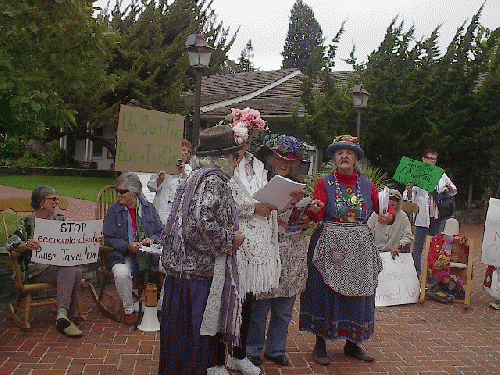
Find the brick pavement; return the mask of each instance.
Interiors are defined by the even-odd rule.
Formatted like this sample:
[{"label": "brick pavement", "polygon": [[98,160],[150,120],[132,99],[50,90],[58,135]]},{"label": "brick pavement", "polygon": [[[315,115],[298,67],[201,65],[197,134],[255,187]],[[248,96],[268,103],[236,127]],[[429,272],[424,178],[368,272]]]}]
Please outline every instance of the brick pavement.
[{"label": "brick pavement", "polygon": [[[375,334],[367,345],[368,350],[377,357],[377,362],[365,363],[344,357],[342,353],[343,342],[327,343],[333,360],[330,366],[324,367],[314,363],[311,353],[315,338],[310,334],[298,331],[297,303],[290,329],[287,348],[291,359],[291,366],[281,368],[268,361],[264,362],[262,374],[437,374],[500,374],[500,313],[488,307],[489,298],[483,292],[481,282],[486,267],[479,262],[483,225],[463,225],[461,229],[462,234],[475,239],[476,245],[473,291],[471,307],[465,311],[460,304],[445,305],[430,301],[420,304],[377,308]],[[135,331],[103,317],[98,311],[90,298],[88,291],[83,290],[84,305],[90,310],[87,320],[80,325],[85,335],[80,339],[70,339],[59,334],[54,327],[55,311],[48,308],[40,309],[30,332],[22,332],[12,324],[7,312],[5,302],[0,307],[0,375],[9,374],[21,375],[98,374],[156,374],[158,369],[159,333]],[[72,219],[93,218],[93,203],[75,200],[76,211],[69,210],[65,213]],[[0,197],[15,192],[29,197],[29,192],[20,193],[0,186]]]}]

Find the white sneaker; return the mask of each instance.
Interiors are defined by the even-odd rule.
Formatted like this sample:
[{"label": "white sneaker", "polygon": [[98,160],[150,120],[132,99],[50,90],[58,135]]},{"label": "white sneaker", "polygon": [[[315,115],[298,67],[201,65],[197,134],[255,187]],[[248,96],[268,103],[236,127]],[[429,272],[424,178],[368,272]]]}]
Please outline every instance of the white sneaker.
[{"label": "white sneaker", "polygon": [[246,357],[243,359],[237,359],[229,355],[226,366],[232,370],[240,371],[244,375],[259,375],[261,372],[260,368],[256,366]]},{"label": "white sneaker", "polygon": [[208,368],[207,371],[207,375],[230,375],[230,374],[226,369],[224,366],[213,366],[215,367]]}]

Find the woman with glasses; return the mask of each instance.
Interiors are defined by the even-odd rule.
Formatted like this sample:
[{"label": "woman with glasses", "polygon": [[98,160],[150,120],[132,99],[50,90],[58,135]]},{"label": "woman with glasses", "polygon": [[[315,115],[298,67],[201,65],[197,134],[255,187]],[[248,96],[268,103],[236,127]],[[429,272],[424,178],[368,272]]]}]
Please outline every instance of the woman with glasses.
[{"label": "woman with glasses", "polygon": [[[116,287],[122,302],[125,314],[123,325],[135,325],[137,321],[134,311],[133,288],[133,277],[149,269],[157,269],[159,260],[141,251],[142,246],[150,246],[155,243],[160,243],[160,237],[163,226],[156,210],[153,205],[146,200],[142,193],[142,185],[138,177],[134,173],[128,172],[120,175],[116,180],[117,201],[107,211],[103,224],[103,231],[105,243],[114,249],[109,256],[109,266],[113,273]],[[156,264],[152,264],[156,260]]]},{"label": "woman with glasses", "polygon": [[58,266],[31,262],[31,252],[40,249],[40,243],[33,239],[35,224],[35,218],[51,220],[67,220],[64,216],[55,213],[58,203],[58,198],[55,190],[47,185],[35,189],[31,196],[31,204],[36,214],[25,217],[18,222],[16,232],[9,238],[7,246],[10,251],[14,250],[20,254],[20,261],[26,283],[48,283],[57,287],[57,312],[56,327],[59,332],[68,336],[77,338],[82,336],[82,331],[70,320],[76,309],[77,296],[82,278],[82,270],[80,266]]}]

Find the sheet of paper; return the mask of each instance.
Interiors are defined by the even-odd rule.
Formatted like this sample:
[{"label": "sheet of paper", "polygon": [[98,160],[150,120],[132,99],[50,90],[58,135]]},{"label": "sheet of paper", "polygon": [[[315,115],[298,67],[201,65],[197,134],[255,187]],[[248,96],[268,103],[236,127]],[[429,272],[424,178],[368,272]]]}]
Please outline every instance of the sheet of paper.
[{"label": "sheet of paper", "polygon": [[163,255],[162,254],[163,247],[162,246],[157,244],[152,244],[154,245],[148,246],[150,247],[142,245],[141,247],[141,251],[146,252],[153,254]]},{"label": "sheet of paper", "polygon": [[278,211],[282,211],[288,204],[291,198],[290,193],[294,191],[305,190],[306,184],[296,182],[284,177],[276,175],[261,189],[254,194],[253,197],[260,202],[271,204],[277,207]]},{"label": "sheet of paper", "polygon": [[389,200],[389,189],[386,185],[382,190],[379,191],[379,196],[378,194],[379,202],[379,210],[378,214],[382,214],[387,211]]}]

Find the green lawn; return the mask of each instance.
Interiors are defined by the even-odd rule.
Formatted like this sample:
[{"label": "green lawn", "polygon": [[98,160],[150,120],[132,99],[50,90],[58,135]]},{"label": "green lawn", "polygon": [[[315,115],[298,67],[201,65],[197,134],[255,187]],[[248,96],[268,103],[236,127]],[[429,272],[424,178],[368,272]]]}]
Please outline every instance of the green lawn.
[{"label": "green lawn", "polygon": [[35,175],[31,176],[0,176],[0,185],[8,186],[28,190],[33,190],[37,187],[47,185],[52,187],[57,191],[58,195],[71,197],[84,200],[95,201],[98,193],[105,186],[114,183],[114,179],[110,178],[84,177],[60,176],[44,176]]}]

